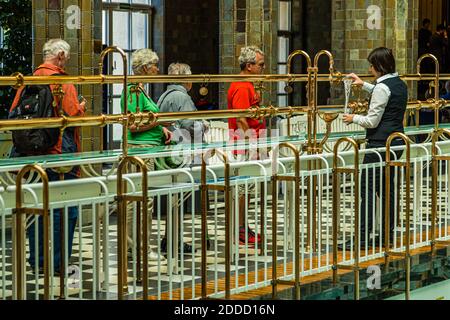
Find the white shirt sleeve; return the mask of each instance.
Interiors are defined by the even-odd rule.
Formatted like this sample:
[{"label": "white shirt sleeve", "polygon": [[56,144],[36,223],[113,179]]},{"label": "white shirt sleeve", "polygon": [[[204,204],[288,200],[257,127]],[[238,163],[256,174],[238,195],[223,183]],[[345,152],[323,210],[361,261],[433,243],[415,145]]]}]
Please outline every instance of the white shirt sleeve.
[{"label": "white shirt sleeve", "polygon": [[362,89],[367,92],[370,93],[372,93],[375,87],[376,86],[372,84],[367,82],[364,82]]},{"label": "white shirt sleeve", "polygon": [[[375,86],[369,84],[364,84],[364,89],[372,89],[372,94],[371,101],[368,112],[367,116],[355,115],[353,119],[353,122],[367,129],[372,129],[378,127],[390,97],[391,93],[388,87],[385,84],[381,83]],[[370,88],[369,86],[374,86]]]}]

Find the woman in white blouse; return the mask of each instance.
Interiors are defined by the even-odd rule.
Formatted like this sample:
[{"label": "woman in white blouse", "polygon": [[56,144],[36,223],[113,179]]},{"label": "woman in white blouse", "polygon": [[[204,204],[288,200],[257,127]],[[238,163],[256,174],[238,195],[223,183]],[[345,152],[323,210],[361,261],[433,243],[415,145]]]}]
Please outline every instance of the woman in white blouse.
[{"label": "woman in white blouse", "polygon": [[[382,148],[386,146],[386,141],[391,134],[397,132],[404,132],[403,122],[408,100],[408,90],[406,84],[401,80],[396,72],[396,63],[391,49],[381,47],[372,51],[368,58],[370,64],[369,71],[375,78],[375,84],[364,82],[354,73],[349,75],[355,85],[362,85],[363,89],[371,94],[368,112],[366,116],[349,114],[343,116],[345,124],[355,123],[366,129],[367,148]],[[375,215],[374,194],[381,196],[381,202],[377,202],[381,206],[383,235],[388,231],[384,230],[385,224],[385,188],[381,189],[381,185],[387,185],[383,181],[385,177],[383,162],[378,169],[364,169],[361,175],[361,205],[360,209],[361,221],[361,243],[363,247],[366,243],[378,245],[380,238],[375,236],[373,220]],[[392,244],[394,232],[394,208],[395,200],[394,188],[390,187],[390,224],[389,233]],[[363,163],[367,164],[381,162],[379,157],[375,152],[370,152],[365,155]],[[391,170],[390,185],[394,187],[394,174]],[[403,141],[394,141],[392,145],[401,145]],[[384,162],[386,152],[380,152],[381,156]],[[396,151],[397,158],[401,157],[402,151]],[[372,232],[374,236],[372,242],[370,236]]]}]

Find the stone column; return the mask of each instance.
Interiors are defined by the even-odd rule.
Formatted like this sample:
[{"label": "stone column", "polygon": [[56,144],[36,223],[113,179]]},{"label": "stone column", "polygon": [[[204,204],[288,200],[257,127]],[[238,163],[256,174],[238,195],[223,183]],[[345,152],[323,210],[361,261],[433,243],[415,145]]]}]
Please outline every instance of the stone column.
[{"label": "stone column", "polygon": [[[402,74],[407,73],[414,73],[417,59],[417,41],[419,5],[417,0],[372,0],[369,7],[368,1],[354,0],[333,0],[332,36],[333,52],[336,58],[336,68],[342,72],[351,72],[367,74],[368,70],[367,57],[371,50],[381,46],[385,46],[393,49],[396,59],[398,72]],[[415,96],[415,90],[410,90],[410,96]]]},{"label": "stone column", "polygon": [[[242,47],[253,45],[260,47],[265,53],[266,73],[277,74],[278,44],[277,40],[278,18],[278,1],[274,0],[220,0],[220,45],[219,56],[220,64],[219,69],[222,74],[238,74],[240,70],[238,59]],[[268,105],[272,103],[276,103],[276,84],[264,83],[263,105]],[[230,84],[221,84],[219,88],[220,94],[220,109],[227,109],[227,102],[226,95]]]},{"label": "stone column", "polygon": [[[374,0],[370,1],[356,0],[333,0],[332,25],[332,47],[337,70],[346,73],[353,72],[367,75],[369,66],[367,57],[373,49],[383,46],[393,49],[396,60],[397,71],[401,74],[416,72],[417,51],[418,17],[419,9],[418,0]],[[341,84],[338,89],[333,91],[333,103],[343,103],[344,99],[343,85]],[[417,96],[417,82],[409,82],[408,87],[408,93],[411,100]]]},{"label": "stone column", "polygon": [[[41,1],[33,1],[33,31],[34,35],[33,52],[33,66],[36,67],[42,62],[42,47],[47,40],[53,38],[61,38],[67,41],[71,47],[71,56],[66,71],[71,75],[91,75],[99,73],[98,67],[99,55],[102,49],[102,23],[101,0],[45,0]],[[100,85],[84,85],[78,87],[78,92],[86,98],[87,102],[87,114],[100,114],[102,111],[102,97]],[[100,128],[83,128],[82,133],[82,151],[100,150]]]}]

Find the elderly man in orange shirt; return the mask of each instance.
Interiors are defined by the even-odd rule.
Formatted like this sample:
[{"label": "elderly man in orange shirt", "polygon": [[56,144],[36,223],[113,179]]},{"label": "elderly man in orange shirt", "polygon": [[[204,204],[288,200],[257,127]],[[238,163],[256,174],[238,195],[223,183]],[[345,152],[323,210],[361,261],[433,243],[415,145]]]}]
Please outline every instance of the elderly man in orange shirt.
[{"label": "elderly man in orange shirt", "polygon": [[[262,99],[255,89],[253,83],[249,82],[236,82],[232,83],[228,91],[228,109],[248,109],[252,107],[258,107]],[[266,129],[265,120],[260,120],[248,118],[234,118],[229,120],[230,138],[235,141],[247,137],[254,139],[260,138],[262,132]],[[251,46],[242,48],[239,60],[241,70],[240,75],[258,75],[262,74],[265,68],[264,53],[258,48],[254,46]],[[239,189],[239,241],[241,245],[247,243],[251,245],[261,241],[260,235],[256,235],[254,231],[249,228],[245,229],[245,210],[246,204],[245,187],[241,185]],[[249,153],[242,150],[237,150],[235,156],[244,154],[246,160],[249,160]],[[249,184],[247,190],[250,195],[255,189],[254,184]],[[249,203],[250,197],[247,198]]]},{"label": "elderly man in orange shirt", "polygon": [[[70,57],[70,45],[65,41],[61,39],[52,39],[44,44],[43,51],[43,63],[35,70],[34,75],[38,76],[67,75],[64,69]],[[59,112],[67,116],[84,116],[85,105],[86,101],[79,102],[78,97],[77,90],[73,84],[65,84],[61,86],[64,94],[60,102],[57,96],[53,96],[54,101],[58,104]],[[67,128],[54,146],[45,152],[45,154],[50,154],[73,153],[81,151],[80,140],[80,128]],[[35,245],[35,230],[34,223],[28,227],[27,232],[29,239],[30,255],[28,260],[34,272],[38,260],[39,272],[42,272],[43,264],[43,231],[42,216],[39,219],[39,248],[38,257],[36,260]],[[54,220],[53,223],[54,227],[53,234],[54,243],[53,262],[55,275],[64,270],[60,270],[61,253],[60,240],[60,221],[62,213],[62,209],[55,209],[53,213]],[[70,259],[75,228],[78,216],[78,207],[69,207],[68,210],[68,255]],[[69,172],[64,174],[64,180],[76,179],[79,175],[79,168],[75,167]],[[52,169],[46,170],[50,182],[60,180],[60,174]],[[10,114],[13,113],[21,98],[22,90],[18,90],[10,110]],[[27,156],[13,151],[11,156]],[[55,86],[51,85],[50,88],[53,92]]]}]

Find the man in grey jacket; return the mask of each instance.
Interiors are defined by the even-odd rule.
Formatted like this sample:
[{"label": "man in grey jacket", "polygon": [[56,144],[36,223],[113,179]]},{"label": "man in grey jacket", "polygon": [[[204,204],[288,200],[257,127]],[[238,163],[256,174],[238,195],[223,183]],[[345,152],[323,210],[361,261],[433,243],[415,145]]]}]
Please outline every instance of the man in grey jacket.
[{"label": "man in grey jacket", "polygon": [[[175,83],[168,86],[167,90],[161,96],[157,104],[161,113],[166,112],[188,112],[197,111],[194,103],[188,93],[192,88],[192,83]],[[169,129],[173,134],[172,140],[182,144],[201,143],[204,141],[204,134],[208,127],[206,122],[202,121],[196,121],[188,119],[183,119],[175,122]],[[189,65],[181,63],[172,63],[168,69],[168,75],[192,75],[191,70]],[[161,249],[163,252],[167,252],[167,229],[165,230],[166,234],[161,243]],[[187,243],[183,243],[183,251],[186,253],[192,253],[192,246]],[[194,164],[201,164],[201,156],[194,156]],[[181,249],[181,240],[180,242],[180,251]],[[179,238],[183,238],[181,234]]]},{"label": "man in grey jacket", "polygon": [[[192,83],[176,83],[168,86],[167,90],[162,95],[157,103],[160,110],[160,112],[184,112],[197,111],[194,103],[188,93],[192,87]],[[208,128],[206,122],[186,119],[176,121],[174,125],[168,128],[174,133],[173,140],[183,143],[202,143],[204,140],[204,133]],[[182,63],[172,63],[168,69],[168,75],[188,75],[192,74],[189,65]]]}]

